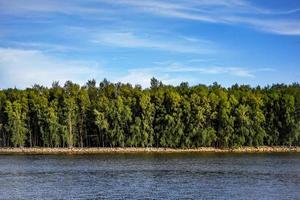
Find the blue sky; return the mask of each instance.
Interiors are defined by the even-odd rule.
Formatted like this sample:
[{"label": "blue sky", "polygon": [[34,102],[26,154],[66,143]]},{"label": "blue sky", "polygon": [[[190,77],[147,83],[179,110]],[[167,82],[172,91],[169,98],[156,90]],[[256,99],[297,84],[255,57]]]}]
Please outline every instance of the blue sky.
[{"label": "blue sky", "polygon": [[64,0],[0,0],[0,88],[16,87],[20,88],[31,87],[34,83],[50,86],[53,81],[59,81],[62,85],[67,79],[82,84],[93,78],[100,82],[104,77],[113,82],[128,82],[148,87],[152,76],[161,80],[166,84],[176,85],[183,81],[188,81],[190,85],[199,84],[211,84],[216,81],[224,86],[235,84],[266,85],[276,83],[291,83],[300,81],[300,1],[296,0],[187,0],[183,1],[175,0]]}]

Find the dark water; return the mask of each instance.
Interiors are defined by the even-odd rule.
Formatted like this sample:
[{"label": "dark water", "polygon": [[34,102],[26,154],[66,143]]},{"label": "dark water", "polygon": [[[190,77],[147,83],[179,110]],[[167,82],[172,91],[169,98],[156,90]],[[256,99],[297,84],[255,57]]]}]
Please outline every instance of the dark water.
[{"label": "dark water", "polygon": [[0,199],[120,199],[300,199],[300,154],[295,153],[269,154],[209,154],[115,154],[72,156],[60,155],[56,156],[52,155],[45,156],[39,155],[0,155]]}]

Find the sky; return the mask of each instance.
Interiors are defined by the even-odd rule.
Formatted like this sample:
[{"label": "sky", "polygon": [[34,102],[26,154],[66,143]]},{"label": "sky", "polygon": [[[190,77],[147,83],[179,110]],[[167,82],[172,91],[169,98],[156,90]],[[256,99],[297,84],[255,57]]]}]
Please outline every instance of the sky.
[{"label": "sky", "polygon": [[0,0],[0,89],[15,87],[22,89],[38,84],[50,87],[53,81],[59,81],[62,86],[67,79],[82,85],[94,78],[98,83],[105,78],[112,82],[139,84],[144,88],[149,87],[151,78],[155,77],[165,84],[177,85],[188,81],[190,85],[219,83],[223,86],[228,87],[236,83],[241,84],[248,84],[254,87],[258,85],[264,86],[276,83],[284,83],[288,84],[300,81],[300,0],[294,0],[153,0],[13,0]]}]

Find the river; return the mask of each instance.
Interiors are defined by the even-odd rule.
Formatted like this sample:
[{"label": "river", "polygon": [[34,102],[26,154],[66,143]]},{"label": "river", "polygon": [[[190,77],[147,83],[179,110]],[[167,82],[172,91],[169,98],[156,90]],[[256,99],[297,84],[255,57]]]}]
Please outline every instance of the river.
[{"label": "river", "polygon": [[170,154],[164,153],[140,153],[136,154],[109,154],[87,155],[0,155],[0,199],[10,200],[21,199],[300,199],[300,153],[294,153],[189,153],[174,153]]}]

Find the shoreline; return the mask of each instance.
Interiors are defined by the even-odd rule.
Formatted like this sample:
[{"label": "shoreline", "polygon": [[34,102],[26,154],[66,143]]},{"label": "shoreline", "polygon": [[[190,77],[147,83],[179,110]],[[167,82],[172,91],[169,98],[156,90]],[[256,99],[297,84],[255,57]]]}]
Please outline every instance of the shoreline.
[{"label": "shoreline", "polygon": [[266,146],[259,147],[250,147],[228,148],[216,148],[210,147],[188,148],[187,149],[181,148],[166,148],[158,147],[160,148],[150,147],[144,147],[146,148],[138,147],[123,147],[125,148],[119,147],[112,148],[106,147],[95,147],[87,148],[89,147],[81,148],[77,147],[71,148],[54,148],[34,147],[28,148],[30,147],[18,148],[0,148],[0,155],[9,154],[50,154],[48,155],[55,154],[94,154],[117,153],[291,153],[293,152],[300,153],[300,147],[275,146],[274,147]]}]

